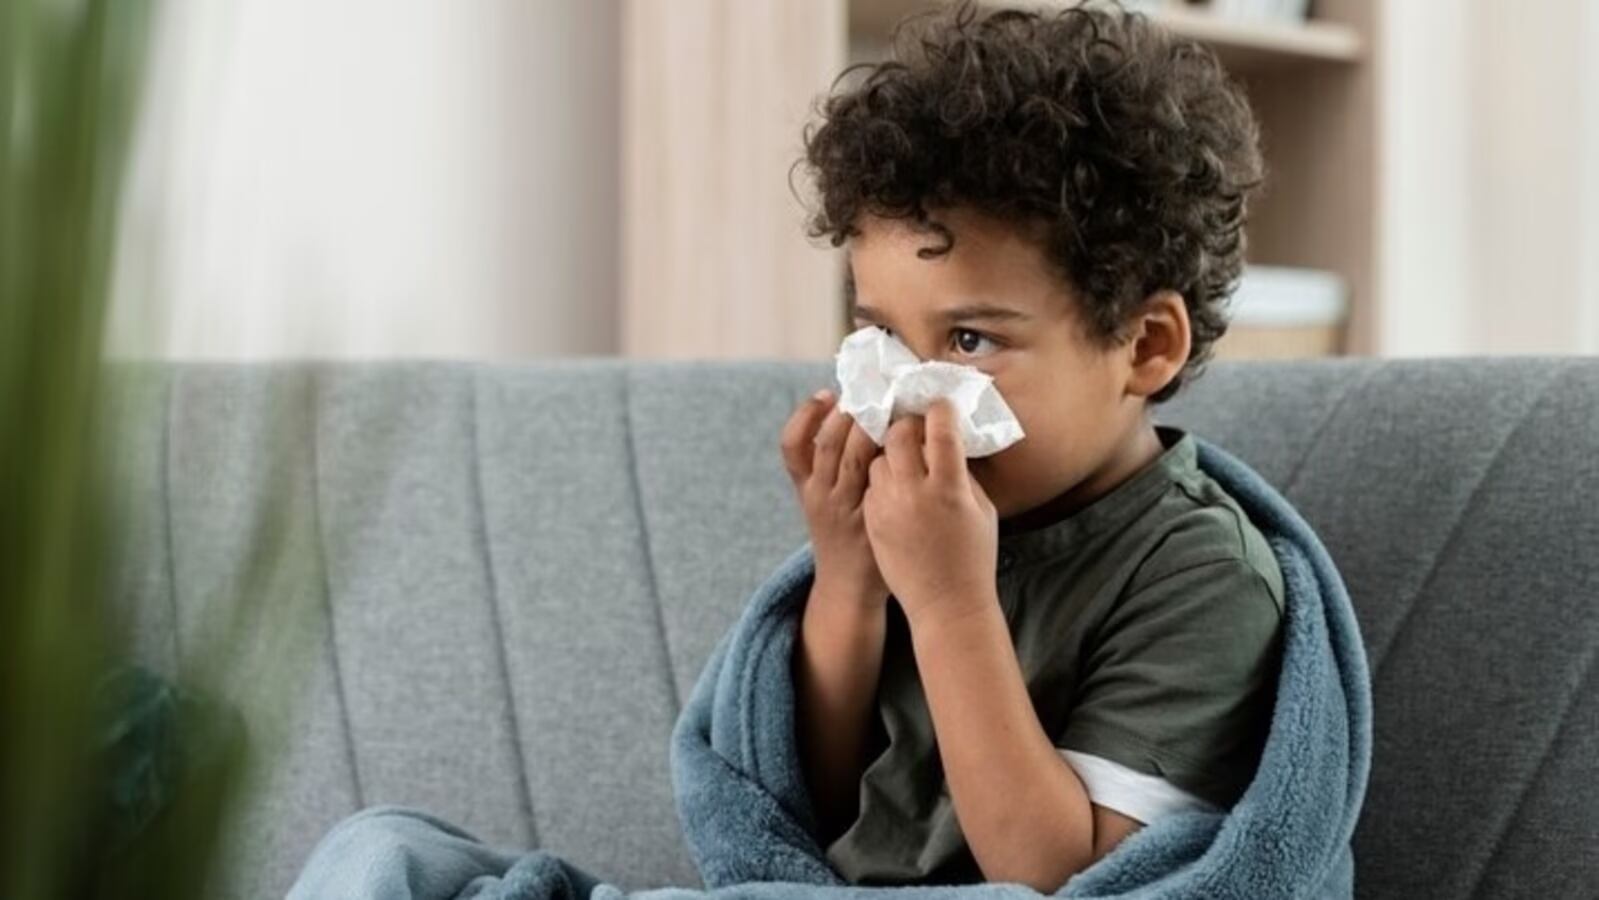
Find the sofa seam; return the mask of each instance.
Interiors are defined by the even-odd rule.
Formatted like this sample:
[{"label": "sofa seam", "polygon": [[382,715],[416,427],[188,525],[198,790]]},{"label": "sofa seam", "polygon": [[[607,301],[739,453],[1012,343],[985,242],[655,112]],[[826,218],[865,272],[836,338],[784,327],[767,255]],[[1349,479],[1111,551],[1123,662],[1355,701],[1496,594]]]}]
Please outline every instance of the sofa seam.
[{"label": "sofa seam", "polygon": [[184,669],[181,633],[181,604],[179,600],[174,532],[171,475],[171,461],[174,406],[174,396],[179,373],[174,372],[166,381],[161,450],[161,490],[163,503],[165,564],[167,572],[169,606],[171,617],[171,639],[174,673],[181,673]]},{"label": "sofa seam", "polygon": [[496,666],[504,688],[509,739],[517,766],[516,774],[519,790],[519,805],[526,821],[532,846],[539,846],[538,830],[526,753],[523,745],[515,691],[509,667],[508,650],[500,602],[501,595],[495,568],[495,557],[488,522],[487,493],[484,489],[480,432],[481,426],[480,403],[481,365],[474,365],[470,371],[470,416],[469,433],[471,444],[472,482],[483,549],[489,622],[494,633]]},{"label": "sofa seam", "polygon": [[320,451],[321,418],[318,405],[320,391],[317,370],[311,369],[306,376],[307,406],[310,418],[309,440],[311,499],[311,510],[321,582],[323,607],[327,624],[326,636],[335,697],[339,708],[339,719],[357,807],[365,807],[365,792],[354,735],[348,696],[343,676],[332,595],[332,582],[321,505]]},{"label": "sofa seam", "polygon": [[1590,642],[1579,676],[1568,693],[1562,706],[1562,711],[1537,762],[1523,786],[1514,805],[1499,827],[1487,854],[1481,857],[1484,861],[1476,874],[1470,896],[1480,896],[1483,884],[1501,852],[1514,824],[1521,816],[1528,798],[1546,767],[1571,718],[1571,711],[1578,698],[1584,695],[1584,686],[1589,684],[1598,668],[1595,664],[1599,657],[1599,644]]},{"label": "sofa seam", "polygon": [[1306,444],[1306,448],[1284,481],[1281,493],[1286,498],[1296,486],[1306,467],[1311,456],[1320,444],[1322,437],[1353,396],[1362,390],[1380,374],[1387,371],[1391,365],[1391,360],[1382,360],[1373,365],[1357,380],[1347,386],[1334,403],[1310,437]]},{"label": "sofa seam", "polygon": [[1557,373],[1550,376],[1538,393],[1500,440],[1463,503],[1443,542],[1433,554],[1426,573],[1411,594],[1411,598],[1387,639],[1379,648],[1374,642],[1369,655],[1371,662],[1371,682],[1375,693],[1388,659],[1403,637],[1423,600],[1423,596],[1431,585],[1441,568],[1443,559],[1459,540],[1462,529],[1479,500],[1480,495],[1504,457],[1506,449],[1525,426],[1532,414],[1547,400],[1556,384],[1564,381],[1564,376]]},{"label": "sofa seam", "polygon": [[682,712],[683,700],[679,693],[675,663],[654,561],[654,545],[643,498],[634,425],[632,383],[634,374],[630,366],[621,370],[622,406],[625,445],[628,458],[628,468],[635,511],[642,539],[644,565],[664,661],[668,696],[673,703],[673,721]]}]

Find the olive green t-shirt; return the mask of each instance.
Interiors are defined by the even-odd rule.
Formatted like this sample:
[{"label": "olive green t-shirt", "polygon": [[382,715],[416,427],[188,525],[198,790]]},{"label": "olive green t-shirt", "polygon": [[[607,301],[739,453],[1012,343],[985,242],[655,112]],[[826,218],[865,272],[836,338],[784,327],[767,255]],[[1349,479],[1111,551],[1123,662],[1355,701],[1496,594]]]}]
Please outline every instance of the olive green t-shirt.
[{"label": "olive green t-shirt", "polygon": [[[1164,451],[1156,460],[1092,503],[1050,524],[999,536],[997,593],[1035,711],[1057,748],[1090,754],[1159,778],[1218,807],[1229,808],[1252,779],[1270,720],[1280,656],[1284,586],[1272,549],[1232,498],[1198,466],[1194,439],[1175,427],[1156,425]],[[861,778],[859,816],[825,851],[830,862],[849,882],[868,885],[977,883],[984,880],[959,828],[903,613],[891,601],[870,753],[875,754]]]}]

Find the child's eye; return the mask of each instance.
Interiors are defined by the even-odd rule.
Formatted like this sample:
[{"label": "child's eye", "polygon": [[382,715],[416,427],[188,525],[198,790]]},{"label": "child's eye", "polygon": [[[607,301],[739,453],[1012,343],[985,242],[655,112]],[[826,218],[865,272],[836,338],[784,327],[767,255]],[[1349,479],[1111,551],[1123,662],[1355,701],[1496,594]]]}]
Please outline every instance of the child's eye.
[{"label": "child's eye", "polygon": [[954,330],[955,344],[959,351],[968,355],[988,355],[978,352],[985,341],[994,349],[998,349],[998,344],[991,338],[979,332],[968,329],[961,328]]}]

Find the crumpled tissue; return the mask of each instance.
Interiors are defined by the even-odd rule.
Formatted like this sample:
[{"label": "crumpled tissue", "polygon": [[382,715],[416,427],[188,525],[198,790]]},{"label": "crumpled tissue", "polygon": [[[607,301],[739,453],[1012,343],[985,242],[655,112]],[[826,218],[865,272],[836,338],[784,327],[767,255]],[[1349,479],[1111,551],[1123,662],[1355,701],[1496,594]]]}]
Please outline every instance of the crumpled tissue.
[{"label": "crumpled tissue", "polygon": [[878,326],[865,326],[846,336],[835,356],[837,379],[841,388],[839,408],[853,417],[878,446],[882,445],[890,422],[907,414],[925,414],[935,397],[946,396],[953,401],[965,456],[982,457],[997,453],[1025,436],[1020,424],[993,384],[993,377],[974,367],[941,361],[920,361],[904,343]]}]

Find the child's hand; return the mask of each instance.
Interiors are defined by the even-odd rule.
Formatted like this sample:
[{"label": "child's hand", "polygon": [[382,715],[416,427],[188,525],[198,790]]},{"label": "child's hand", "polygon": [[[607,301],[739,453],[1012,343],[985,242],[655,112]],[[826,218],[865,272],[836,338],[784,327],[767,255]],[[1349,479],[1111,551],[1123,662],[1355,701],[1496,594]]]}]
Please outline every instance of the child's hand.
[{"label": "child's hand", "polygon": [[837,409],[832,392],[824,390],[798,406],[783,429],[781,443],[783,458],[803,507],[815,558],[815,583],[826,588],[828,595],[855,597],[868,604],[886,604],[888,589],[880,573],[865,532],[861,505],[865,488],[867,466],[879,448],[849,415]]},{"label": "child's hand", "polygon": [[957,616],[997,602],[996,576],[998,521],[995,507],[976,480],[968,472],[951,404],[942,398],[930,407],[926,417],[910,416],[894,421],[885,439],[884,453],[870,462],[863,506],[867,533],[876,560],[894,597],[899,601],[911,625],[944,615]]}]

